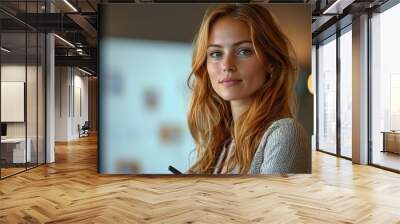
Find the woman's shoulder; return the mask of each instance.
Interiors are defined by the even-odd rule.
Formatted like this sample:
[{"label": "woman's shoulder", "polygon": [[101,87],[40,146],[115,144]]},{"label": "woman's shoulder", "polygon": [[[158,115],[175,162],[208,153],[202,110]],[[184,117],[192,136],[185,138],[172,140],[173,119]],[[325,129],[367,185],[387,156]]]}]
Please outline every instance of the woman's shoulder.
[{"label": "woman's shoulder", "polygon": [[309,152],[311,148],[308,141],[307,133],[301,124],[293,118],[283,118],[273,122],[265,132],[262,138],[253,160],[252,173],[297,173],[308,172],[309,156]]},{"label": "woman's shoulder", "polygon": [[290,139],[294,137],[293,135],[298,136],[296,135],[301,135],[301,136],[306,134],[306,132],[302,125],[296,120],[293,118],[284,118],[273,121],[271,124],[266,130],[263,137],[263,140],[272,135],[277,136],[284,139]]}]

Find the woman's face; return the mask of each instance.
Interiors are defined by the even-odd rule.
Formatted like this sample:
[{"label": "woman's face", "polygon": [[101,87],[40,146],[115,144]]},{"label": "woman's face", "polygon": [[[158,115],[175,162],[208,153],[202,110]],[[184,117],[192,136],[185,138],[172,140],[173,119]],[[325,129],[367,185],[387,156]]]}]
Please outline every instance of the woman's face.
[{"label": "woman's face", "polygon": [[252,95],[263,85],[266,80],[266,70],[256,55],[255,50],[251,41],[250,29],[245,23],[228,17],[225,17],[218,20],[211,28],[208,44],[207,55],[207,68],[211,82],[213,88],[218,95],[225,100],[230,101],[247,102],[252,99]]}]

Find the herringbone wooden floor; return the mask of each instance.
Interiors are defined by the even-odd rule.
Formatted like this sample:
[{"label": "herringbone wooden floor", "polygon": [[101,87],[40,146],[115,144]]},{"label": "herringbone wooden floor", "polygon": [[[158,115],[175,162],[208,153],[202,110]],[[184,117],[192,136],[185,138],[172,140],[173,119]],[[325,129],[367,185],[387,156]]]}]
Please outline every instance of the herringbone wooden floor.
[{"label": "herringbone wooden floor", "polygon": [[211,223],[374,223],[400,223],[400,175],[368,166],[352,165],[350,161],[336,158],[319,152],[313,152],[313,175],[246,177],[188,177],[184,178],[174,177],[157,177],[105,176],[96,173],[96,139],[91,137],[66,144],[56,144],[56,163],[40,167],[0,181],[0,223]]}]

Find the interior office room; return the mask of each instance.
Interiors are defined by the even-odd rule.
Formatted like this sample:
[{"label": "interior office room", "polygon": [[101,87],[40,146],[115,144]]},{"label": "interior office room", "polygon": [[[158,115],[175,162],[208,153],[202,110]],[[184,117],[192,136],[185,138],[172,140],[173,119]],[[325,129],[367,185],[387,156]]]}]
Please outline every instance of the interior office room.
[{"label": "interior office room", "polygon": [[[265,175],[224,175],[220,176],[192,175],[178,176],[168,172],[154,175],[129,173],[105,174],[98,171],[102,149],[98,141],[104,133],[109,133],[116,142],[123,137],[130,138],[117,128],[110,130],[99,121],[102,111],[101,87],[104,83],[121,92],[121,83],[104,79],[108,72],[100,69],[101,26],[102,6],[109,5],[128,8],[134,5],[146,5],[194,3],[190,1],[92,0],[1,0],[0,5],[0,112],[1,133],[0,156],[0,223],[264,223],[400,223],[400,133],[400,70],[397,54],[400,50],[400,32],[397,28],[400,18],[400,0],[295,0],[239,1],[244,3],[265,4],[308,5],[310,12],[311,72],[298,81],[305,84],[298,87],[306,100],[302,104],[313,108],[306,113],[312,117],[309,128],[311,148],[311,174]],[[129,129],[145,136],[151,133],[164,139],[175,139],[183,135],[176,135],[174,125],[158,132],[150,128],[133,127]],[[161,103],[156,89],[144,94],[145,103],[153,109]],[[128,161],[120,164],[127,171],[140,170],[140,165]],[[162,155],[153,155],[155,162],[166,158]],[[113,61],[123,61],[122,56],[117,53]],[[168,47],[173,48],[179,45],[175,42]],[[146,21],[146,15],[142,15],[142,20]],[[134,21],[124,21],[138,25]]]}]

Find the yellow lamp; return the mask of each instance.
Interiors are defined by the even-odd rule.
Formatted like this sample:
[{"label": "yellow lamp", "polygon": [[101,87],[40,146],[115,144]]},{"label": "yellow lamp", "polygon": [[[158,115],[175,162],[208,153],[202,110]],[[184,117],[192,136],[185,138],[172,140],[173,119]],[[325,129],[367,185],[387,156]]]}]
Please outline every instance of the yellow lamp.
[{"label": "yellow lamp", "polygon": [[311,95],[312,93],[313,95],[313,87],[312,89],[313,85],[313,84],[312,80],[313,82],[312,75],[311,73],[308,77],[307,84],[307,88]]}]

